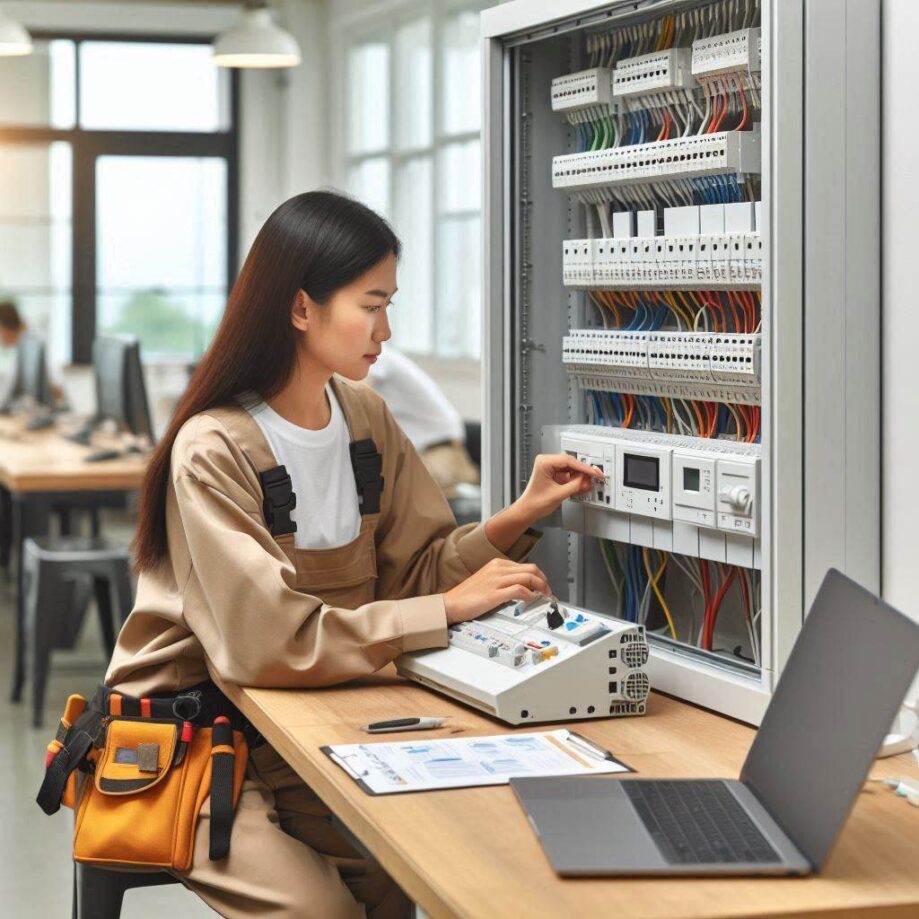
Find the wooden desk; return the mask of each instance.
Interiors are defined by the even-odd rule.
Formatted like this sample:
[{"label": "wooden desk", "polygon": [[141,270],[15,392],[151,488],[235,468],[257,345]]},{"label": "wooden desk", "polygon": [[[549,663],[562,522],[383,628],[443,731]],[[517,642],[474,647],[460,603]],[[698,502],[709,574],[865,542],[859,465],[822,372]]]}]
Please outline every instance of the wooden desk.
[{"label": "wooden desk", "polygon": [[92,449],[70,441],[52,428],[36,431],[27,431],[23,417],[0,417],[0,484],[14,494],[31,494],[127,491],[139,489],[148,458],[136,455],[101,462],[87,463],[83,459]]},{"label": "wooden desk", "polygon": [[[28,537],[48,535],[50,514],[55,507],[71,508],[77,505],[93,507],[105,497],[138,490],[147,466],[147,456],[135,455],[102,462],[87,463],[84,458],[92,449],[65,439],[54,427],[32,432],[26,429],[24,417],[0,417],[0,484],[9,496],[4,502],[12,520],[12,539],[17,547],[16,656],[11,694],[12,701],[19,701],[24,680],[23,643],[24,601],[22,555],[22,545]],[[8,544],[0,552],[5,563],[9,554]]]},{"label": "wooden desk", "polygon": [[[511,789],[505,786],[374,797],[367,795],[319,750],[320,745],[367,741],[358,725],[401,715],[446,715],[468,735],[504,733],[512,729],[420,687],[403,682],[390,669],[359,684],[314,691],[230,690],[234,700],[267,738],[408,893],[431,917],[600,917],[656,919],[719,919],[774,916],[831,919],[915,919],[919,914],[919,811],[886,787],[869,783],[861,794],[823,874],[805,879],[657,879],[651,880],[559,879],[553,872]],[[612,750],[645,777],[736,777],[754,734],[752,728],[655,693],[643,718],[579,722],[578,730]],[[872,776],[919,776],[915,759],[908,754],[875,763]],[[448,736],[447,728],[424,734],[425,738]],[[393,739],[411,739],[411,734],[392,734]]]}]

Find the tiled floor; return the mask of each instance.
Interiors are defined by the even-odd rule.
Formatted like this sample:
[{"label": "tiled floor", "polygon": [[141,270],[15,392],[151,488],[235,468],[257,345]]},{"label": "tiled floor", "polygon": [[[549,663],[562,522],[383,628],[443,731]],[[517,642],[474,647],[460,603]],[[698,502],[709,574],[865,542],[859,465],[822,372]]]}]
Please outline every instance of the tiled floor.
[{"label": "tiled floor", "polygon": [[[42,778],[45,747],[55,730],[59,714],[69,693],[78,692],[88,696],[102,675],[106,662],[95,618],[95,608],[91,606],[78,646],[73,652],[56,652],[49,686],[44,729],[32,729],[27,687],[24,701],[16,706],[9,701],[9,687],[12,676],[14,590],[9,579],[0,573],[0,762],[0,814],[5,825],[0,837],[0,890],[2,894],[1,915],[17,919],[45,919],[71,916],[72,877],[71,846],[72,814],[65,808],[50,818],[41,812],[34,799]],[[183,887],[171,886],[128,891],[122,915],[127,919],[148,919],[165,915],[193,919],[217,915]]]}]

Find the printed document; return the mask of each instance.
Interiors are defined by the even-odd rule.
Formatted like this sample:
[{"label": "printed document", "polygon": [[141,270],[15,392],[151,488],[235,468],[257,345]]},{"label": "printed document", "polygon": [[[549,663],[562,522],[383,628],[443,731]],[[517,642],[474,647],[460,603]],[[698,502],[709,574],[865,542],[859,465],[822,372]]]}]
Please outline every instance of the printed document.
[{"label": "printed document", "polygon": [[605,758],[587,748],[576,734],[561,729],[546,732],[475,737],[364,743],[322,747],[326,754],[372,795],[503,784],[513,777],[607,774],[633,771],[614,758]]}]

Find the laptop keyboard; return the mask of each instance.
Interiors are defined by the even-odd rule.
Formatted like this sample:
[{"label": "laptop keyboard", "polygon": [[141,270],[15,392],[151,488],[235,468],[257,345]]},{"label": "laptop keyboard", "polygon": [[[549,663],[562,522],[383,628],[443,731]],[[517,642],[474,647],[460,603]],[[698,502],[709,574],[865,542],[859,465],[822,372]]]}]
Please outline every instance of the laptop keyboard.
[{"label": "laptop keyboard", "polygon": [[724,783],[718,780],[681,782],[640,780],[622,782],[622,786],[664,858],[671,864],[713,864],[746,862],[777,863],[781,859]]}]

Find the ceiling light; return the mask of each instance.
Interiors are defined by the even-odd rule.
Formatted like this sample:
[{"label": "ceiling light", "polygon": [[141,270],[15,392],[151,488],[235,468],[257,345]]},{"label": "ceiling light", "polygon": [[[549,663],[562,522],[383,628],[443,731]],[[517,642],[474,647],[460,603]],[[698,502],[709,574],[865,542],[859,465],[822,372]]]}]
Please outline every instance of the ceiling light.
[{"label": "ceiling light", "polygon": [[213,46],[213,60],[218,66],[248,68],[280,68],[297,66],[301,61],[300,48],[295,38],[288,32],[276,25],[268,8],[266,0],[245,0],[239,19],[235,25],[218,35]]},{"label": "ceiling light", "polygon": [[0,9],[0,56],[18,56],[30,54],[33,49],[31,37],[27,30],[17,22],[7,16]]}]

